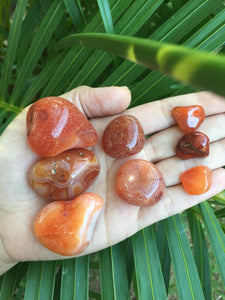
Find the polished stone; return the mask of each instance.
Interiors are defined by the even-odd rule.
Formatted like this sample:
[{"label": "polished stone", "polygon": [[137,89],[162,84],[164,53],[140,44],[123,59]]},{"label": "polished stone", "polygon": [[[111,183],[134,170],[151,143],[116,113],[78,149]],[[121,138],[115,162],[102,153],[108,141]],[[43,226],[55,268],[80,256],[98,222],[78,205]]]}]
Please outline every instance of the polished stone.
[{"label": "polished stone", "polygon": [[139,152],[143,149],[145,140],[144,132],[142,127],[138,119],[133,116],[129,115],[124,115],[116,118],[111,121],[107,126],[104,131],[102,141],[104,151],[110,156],[116,158],[121,158],[130,156],[135,154]]},{"label": "polished stone", "polygon": [[196,131],[194,132],[188,133],[180,138],[178,141],[176,149],[176,153],[179,157],[183,159],[187,159],[199,157],[207,157],[209,154],[209,140],[208,136],[201,132]]},{"label": "polished stone", "polygon": [[104,201],[99,195],[92,193],[85,193],[70,201],[55,201],[45,206],[39,213],[36,218],[34,225],[34,231],[37,238],[42,245],[55,253],[65,256],[69,256],[76,255],[84,251],[91,241],[92,237],[100,211]]},{"label": "polished stone", "polygon": [[27,140],[32,150],[42,157],[52,157],[66,150],[74,148],[87,148],[92,146],[97,143],[98,137],[97,133],[91,124],[78,108],[68,100],[60,97],[48,97],[40,99],[29,108],[26,121],[27,127]]},{"label": "polished stone", "polygon": [[172,113],[173,116],[176,121],[178,126],[180,130],[186,133],[192,132],[194,131],[201,125],[205,118],[205,113],[203,107],[199,105],[195,105],[191,106],[178,106],[173,108]]},{"label": "polished stone", "polygon": [[28,181],[33,190],[38,194],[50,200],[68,200],[72,199],[86,190],[92,184],[99,174],[100,166],[98,159],[92,151],[80,148],[81,149],[74,149],[66,151],[51,158],[43,158],[30,169],[28,173]]},{"label": "polished stone", "polygon": [[165,183],[163,177],[161,173],[157,167],[151,163],[145,160],[139,159],[133,159],[123,164],[118,171],[116,181],[116,191],[119,197],[123,200],[134,205],[141,206],[149,206],[154,204],[160,200],[163,194],[165,187]]}]

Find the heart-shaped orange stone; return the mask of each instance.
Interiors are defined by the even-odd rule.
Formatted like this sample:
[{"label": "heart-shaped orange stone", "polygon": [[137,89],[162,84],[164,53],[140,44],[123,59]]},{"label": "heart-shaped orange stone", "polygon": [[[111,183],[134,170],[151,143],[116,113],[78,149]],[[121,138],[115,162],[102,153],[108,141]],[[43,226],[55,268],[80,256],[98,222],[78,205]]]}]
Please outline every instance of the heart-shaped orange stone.
[{"label": "heart-shaped orange stone", "polygon": [[28,109],[26,122],[27,126],[27,140],[32,150],[42,157],[52,157],[66,150],[74,148],[85,148],[90,147],[97,143],[98,137],[97,133],[91,124],[78,108],[68,100],[60,97],[48,97],[40,99],[36,102]]},{"label": "heart-shaped orange stone", "polygon": [[173,108],[172,113],[173,116],[176,121],[179,128],[181,130],[186,133],[192,132],[194,131],[201,125],[205,118],[205,113],[203,107],[199,105],[195,105],[191,106],[178,106]]},{"label": "heart-shaped orange stone", "polygon": [[59,201],[53,202],[45,206],[39,213],[36,218],[34,225],[34,231],[37,238],[42,245],[54,252],[64,256],[69,256],[76,255],[85,250],[92,238],[93,234],[100,211],[103,204],[103,200],[99,195],[92,193],[85,193],[70,201]]},{"label": "heart-shaped orange stone", "polygon": [[154,204],[160,200],[163,194],[165,187],[165,183],[163,177],[161,173],[157,167],[151,163],[145,160],[139,159],[133,159],[123,164],[118,171],[116,181],[116,191],[119,197],[123,200],[131,204],[139,206],[149,206]]},{"label": "heart-shaped orange stone", "polygon": [[190,169],[184,172],[181,176],[181,180],[183,187],[187,193],[193,195],[197,195],[202,194],[208,191],[211,186],[212,176],[212,172],[209,167],[205,166],[197,166],[195,167]]}]

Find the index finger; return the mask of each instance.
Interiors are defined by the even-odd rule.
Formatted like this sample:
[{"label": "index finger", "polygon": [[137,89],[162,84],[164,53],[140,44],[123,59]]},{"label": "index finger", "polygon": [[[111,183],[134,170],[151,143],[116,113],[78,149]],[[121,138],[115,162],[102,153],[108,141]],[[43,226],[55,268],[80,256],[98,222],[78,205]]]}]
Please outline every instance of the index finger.
[{"label": "index finger", "polygon": [[206,116],[212,115],[220,113],[225,112],[225,99],[217,95],[210,92],[201,92],[197,93],[193,93],[179,96],[171,97],[166,99],[153,102],[138,106],[134,108],[127,110],[126,113],[136,116],[141,123],[145,133],[145,135],[151,134],[169,127],[175,125],[175,121],[171,114],[173,107],[178,106],[200,105],[204,108]]}]

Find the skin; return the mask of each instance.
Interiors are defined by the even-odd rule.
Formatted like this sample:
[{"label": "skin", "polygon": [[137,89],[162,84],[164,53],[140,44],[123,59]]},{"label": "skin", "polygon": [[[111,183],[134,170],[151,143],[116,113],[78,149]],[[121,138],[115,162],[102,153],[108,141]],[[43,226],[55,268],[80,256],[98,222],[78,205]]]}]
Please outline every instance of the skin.
[{"label": "skin", "polygon": [[[93,239],[88,247],[81,255],[86,255],[115,244],[127,238],[146,226],[180,212],[209,198],[225,189],[225,169],[221,168],[225,163],[225,99],[208,92],[204,92],[168,98],[162,101],[158,101],[127,110],[131,97],[130,91],[125,87],[90,88],[83,86],[69,92],[61,96],[71,101],[89,118],[99,135],[99,142],[91,149],[99,159],[101,166],[99,177],[88,191],[97,193],[104,199],[105,203],[99,217]],[[27,174],[29,167],[35,163],[39,158],[29,147],[26,140],[26,127],[25,123],[27,107],[17,116],[0,137],[0,266],[0,275],[20,261],[25,261],[65,259],[66,258],[50,251],[40,244],[34,235],[33,224],[37,214],[48,202],[36,195],[27,183]],[[142,208],[129,204],[119,199],[115,191],[116,172],[122,164],[132,158],[138,158],[150,161],[157,165],[164,177],[166,185],[166,190],[161,200],[153,206]],[[111,119],[125,111],[139,119],[146,135],[157,133],[146,139],[144,150],[132,157],[121,159],[115,159],[108,156],[103,151],[101,142],[103,130]],[[204,132],[210,139],[210,153],[208,157],[183,160],[175,155],[176,143],[183,134],[177,127],[171,113],[172,108],[179,105],[202,105],[206,114],[206,118],[198,130]],[[197,165],[206,165],[212,169],[212,186],[205,194],[194,196],[187,194],[181,186],[180,175],[186,170]]]}]

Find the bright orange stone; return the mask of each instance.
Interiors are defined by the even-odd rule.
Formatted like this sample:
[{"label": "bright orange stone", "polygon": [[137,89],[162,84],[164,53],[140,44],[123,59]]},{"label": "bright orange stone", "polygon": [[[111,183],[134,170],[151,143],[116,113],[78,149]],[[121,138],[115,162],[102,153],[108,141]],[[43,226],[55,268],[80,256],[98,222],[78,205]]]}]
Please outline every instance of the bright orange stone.
[{"label": "bright orange stone", "polygon": [[116,118],[111,121],[107,126],[104,131],[102,141],[104,151],[110,156],[114,158],[121,158],[130,156],[135,154],[139,152],[143,149],[145,140],[144,132],[142,127],[138,119],[133,116],[129,115],[124,115]]},{"label": "bright orange stone", "polygon": [[35,102],[28,111],[27,116],[27,140],[32,150],[42,157],[52,157],[66,150],[74,148],[85,148],[90,147],[97,143],[98,136],[92,125],[76,106],[66,99],[58,97],[46,97]]},{"label": "bright orange stone", "polygon": [[165,187],[165,183],[163,177],[161,173],[157,167],[151,163],[145,160],[139,159],[133,159],[123,164],[118,171],[116,181],[116,191],[119,197],[123,200],[134,205],[141,206],[149,206],[154,204],[160,200],[163,194]]},{"label": "bright orange stone", "polygon": [[85,193],[70,201],[58,201],[50,203],[43,208],[37,216],[34,225],[34,231],[37,238],[42,245],[54,252],[64,256],[69,256],[76,255],[85,250],[92,238],[99,214],[104,201],[99,195],[92,193]]},{"label": "bright orange stone", "polygon": [[99,161],[91,150],[79,148],[66,151],[57,155],[56,157],[42,159],[33,166],[28,173],[28,181],[33,190],[41,196],[45,197],[50,200],[69,200],[74,198],[86,190],[92,184],[99,174],[100,168]]},{"label": "bright orange stone", "polygon": [[203,107],[199,105],[195,105],[191,106],[178,106],[173,108],[172,113],[173,116],[176,121],[178,126],[180,130],[187,133],[195,131],[202,123],[204,121],[205,117],[205,113]]},{"label": "bright orange stone", "polygon": [[212,177],[212,172],[209,167],[205,166],[198,166],[185,171],[181,176],[181,180],[183,187],[187,193],[193,195],[197,195],[202,194],[208,191],[211,185]]}]

